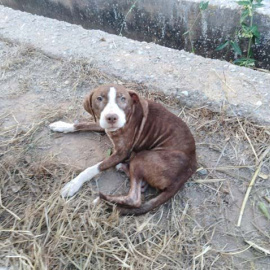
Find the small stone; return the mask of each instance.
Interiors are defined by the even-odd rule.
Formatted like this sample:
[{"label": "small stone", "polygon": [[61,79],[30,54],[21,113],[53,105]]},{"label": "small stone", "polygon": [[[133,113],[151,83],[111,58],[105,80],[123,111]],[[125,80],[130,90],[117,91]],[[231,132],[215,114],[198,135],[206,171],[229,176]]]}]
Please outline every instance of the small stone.
[{"label": "small stone", "polygon": [[258,103],[257,101],[255,105],[257,106],[261,106],[262,105],[262,101],[258,101]]},{"label": "small stone", "polygon": [[208,174],[208,171],[204,168],[200,168],[197,170],[198,174],[199,174],[203,176],[204,176]]},{"label": "small stone", "polygon": [[96,197],[98,198],[94,199],[92,203],[94,204],[92,205],[97,205],[100,201],[100,197]]},{"label": "small stone", "polygon": [[22,187],[23,186],[17,185],[11,185],[11,188],[14,193],[17,193]]},{"label": "small stone", "polygon": [[25,161],[29,164],[33,163],[32,162],[32,160],[31,156],[27,155],[25,157]]},{"label": "small stone", "polygon": [[188,91],[182,91],[181,93],[185,96],[189,96],[189,95]]}]

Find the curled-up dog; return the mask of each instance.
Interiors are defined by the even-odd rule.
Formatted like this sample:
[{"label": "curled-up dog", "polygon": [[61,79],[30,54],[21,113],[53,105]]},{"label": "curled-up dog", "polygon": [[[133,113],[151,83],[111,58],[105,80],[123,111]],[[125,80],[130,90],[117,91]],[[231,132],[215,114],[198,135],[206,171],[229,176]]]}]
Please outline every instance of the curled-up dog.
[{"label": "curled-up dog", "polygon": [[[167,201],[175,195],[183,184],[187,181],[196,170],[196,152],[194,139],[188,127],[181,119],[170,112],[161,105],[152,101],[141,98],[137,93],[122,86],[123,85],[104,85],[95,89],[85,98],[84,105],[85,110],[93,116],[95,122],[72,124],[66,123],[61,121],[50,124],[50,129],[57,132],[73,132],[82,130],[104,132],[108,135],[113,144],[114,150],[111,156],[99,163],[86,169],[75,178],[66,184],[62,190],[62,197],[68,197],[73,196],[81,187],[85,182],[91,179],[101,172],[115,166],[119,170],[126,172],[130,179],[130,189],[127,195],[107,195],[100,193],[99,197],[104,200],[117,204],[117,208],[121,214],[129,214],[138,215],[143,214],[159,206]],[[142,203],[141,198],[141,192],[144,187],[145,182],[152,187],[157,188],[160,192],[157,196],[147,201]]]}]

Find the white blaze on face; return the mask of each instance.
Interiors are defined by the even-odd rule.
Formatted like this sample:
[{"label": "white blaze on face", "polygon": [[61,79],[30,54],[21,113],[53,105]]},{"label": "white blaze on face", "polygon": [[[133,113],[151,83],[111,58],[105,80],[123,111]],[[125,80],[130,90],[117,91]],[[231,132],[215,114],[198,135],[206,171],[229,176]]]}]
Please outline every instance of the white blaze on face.
[{"label": "white blaze on face", "polygon": [[[114,87],[110,87],[110,89],[108,93],[108,102],[107,104],[101,113],[100,120],[100,126],[105,129],[109,131],[114,131],[124,126],[126,122],[126,116],[123,110],[120,108],[119,107],[116,102],[116,90]],[[115,114],[119,117],[118,118],[117,122],[113,124],[113,126],[106,121],[106,116],[109,114]]]}]

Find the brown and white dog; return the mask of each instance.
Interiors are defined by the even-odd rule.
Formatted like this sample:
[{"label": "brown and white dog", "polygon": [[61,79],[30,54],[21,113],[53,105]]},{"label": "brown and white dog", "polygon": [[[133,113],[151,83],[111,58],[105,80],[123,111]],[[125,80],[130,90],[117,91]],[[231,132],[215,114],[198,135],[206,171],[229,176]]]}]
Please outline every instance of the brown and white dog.
[{"label": "brown and white dog", "polygon": [[[116,166],[116,168],[126,172],[130,178],[130,189],[128,194],[124,196],[116,196],[100,194],[100,198],[116,204],[121,214],[131,214],[138,215],[143,214],[164,203],[175,195],[181,187],[190,177],[196,170],[196,161],[195,144],[194,139],[187,125],[179,118],[164,108],[163,106],[152,101],[140,98],[136,92],[127,89],[120,85],[104,85],[95,89],[85,98],[84,105],[85,110],[92,115],[96,123],[87,123],[71,124],[60,121],[50,124],[50,129],[54,131],[67,133],[81,130],[98,131],[105,131],[113,143],[114,149],[113,154],[101,162],[81,172],[77,177],[66,184],[61,191],[63,197],[69,197],[74,195],[81,187],[83,183],[91,179],[101,172],[109,168]],[[146,202],[142,204],[141,199],[141,192],[143,180],[151,186],[160,190],[160,194]],[[122,164],[122,162],[127,162],[130,164]]]}]

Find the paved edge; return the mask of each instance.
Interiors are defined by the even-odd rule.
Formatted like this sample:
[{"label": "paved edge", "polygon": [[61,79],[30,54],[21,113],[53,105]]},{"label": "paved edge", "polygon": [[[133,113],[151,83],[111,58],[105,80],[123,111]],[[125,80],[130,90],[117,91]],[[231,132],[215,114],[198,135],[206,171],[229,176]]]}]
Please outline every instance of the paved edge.
[{"label": "paved edge", "polygon": [[83,59],[93,63],[100,71],[117,77],[121,80],[145,84],[150,90],[161,92],[167,95],[172,95],[186,105],[192,107],[201,107],[205,106],[214,111],[226,110],[228,114],[232,114],[232,110],[239,116],[248,117],[259,124],[270,125],[270,74],[236,66],[223,61],[208,59],[182,51],[171,49],[150,43],[136,41],[110,34],[97,30],[86,30],[79,26],[23,12],[0,6],[0,39],[31,46],[38,50],[57,58],[74,59]]}]

